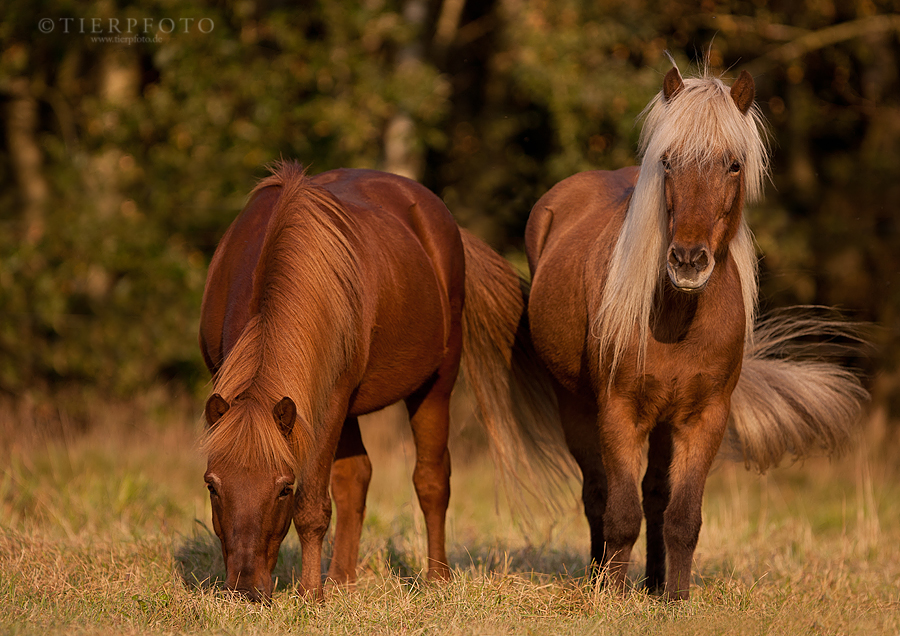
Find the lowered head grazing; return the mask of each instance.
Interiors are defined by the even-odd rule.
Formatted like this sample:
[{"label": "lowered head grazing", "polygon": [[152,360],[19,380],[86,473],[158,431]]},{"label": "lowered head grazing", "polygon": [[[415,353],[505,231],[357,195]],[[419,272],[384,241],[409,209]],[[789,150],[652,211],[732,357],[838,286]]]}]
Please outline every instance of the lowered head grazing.
[{"label": "lowered head grazing", "polygon": [[[257,399],[248,395],[238,395],[230,404],[217,393],[209,398],[205,408],[205,416],[208,428],[206,442],[209,458],[205,479],[210,495],[214,531],[221,541],[226,570],[226,587],[242,594],[253,601],[268,601],[273,591],[272,572],[276,563],[280,546],[290,527],[293,512],[295,476],[288,443],[297,417],[296,407],[290,398],[285,397],[270,409],[264,408]],[[232,449],[246,450],[248,448],[270,449],[258,453],[236,454]]]}]

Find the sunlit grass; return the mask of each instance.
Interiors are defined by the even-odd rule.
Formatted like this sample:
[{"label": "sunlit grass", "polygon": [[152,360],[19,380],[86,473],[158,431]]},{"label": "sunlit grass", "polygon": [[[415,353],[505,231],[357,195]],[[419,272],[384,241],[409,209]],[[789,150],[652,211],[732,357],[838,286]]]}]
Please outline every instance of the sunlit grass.
[{"label": "sunlit grass", "polygon": [[325,603],[311,604],[295,593],[301,553],[293,532],[281,549],[272,604],[252,605],[223,591],[224,567],[217,538],[210,532],[208,503],[202,480],[204,461],[195,444],[199,429],[193,403],[155,397],[123,406],[97,406],[85,433],[50,433],[23,427],[20,415],[0,417],[3,439],[8,441],[0,465],[0,633],[229,633],[578,634],[675,633],[896,634],[900,629],[900,473],[884,445],[863,446],[838,462],[819,460],[776,470],[761,478],[732,463],[720,462],[709,481],[690,603],[666,604],[640,590],[644,548],[639,541],[630,575],[636,589],[622,598],[585,577],[588,549],[587,528],[576,501],[566,502],[559,513],[535,506],[527,525],[497,497],[492,468],[472,430],[454,434],[454,466],[447,546],[454,574],[450,584],[436,585],[423,580],[425,553],[424,527],[410,478],[415,460],[410,438],[397,411],[376,415],[362,425],[375,469],[360,553],[359,581],[353,589],[328,586]]}]

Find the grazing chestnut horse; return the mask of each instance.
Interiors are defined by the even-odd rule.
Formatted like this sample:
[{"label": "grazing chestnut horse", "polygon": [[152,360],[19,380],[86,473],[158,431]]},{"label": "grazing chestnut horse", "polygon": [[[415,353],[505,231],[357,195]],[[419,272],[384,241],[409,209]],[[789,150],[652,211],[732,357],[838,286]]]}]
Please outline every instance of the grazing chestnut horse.
[{"label": "grazing chestnut horse", "polygon": [[[701,501],[708,472],[731,420],[747,461],[765,469],[787,451],[800,455],[816,449],[835,450],[845,444],[866,394],[851,373],[833,364],[807,359],[776,357],[790,337],[839,330],[833,323],[784,319],[762,322],[754,334],[757,299],[757,267],[753,241],[742,213],[744,202],[759,197],[767,170],[767,150],[754,100],[754,79],[744,71],[730,89],[713,77],[683,80],[676,67],[664,77],[663,90],[648,106],[641,141],[641,167],[580,173],[560,182],[535,204],[526,228],[526,249],[533,278],[528,309],[534,348],[553,374],[567,446],[582,471],[584,510],[590,526],[592,562],[607,567],[612,583],[623,588],[631,552],[645,515],[647,522],[646,586],[673,599],[688,598],[691,564],[701,525]],[[638,494],[643,445],[649,441],[648,465]]]},{"label": "grazing chestnut horse", "polygon": [[226,586],[257,600],[269,599],[273,586],[271,574],[282,542],[293,519],[302,546],[301,590],[322,598],[321,549],[331,515],[329,480],[337,517],[329,577],[337,582],[353,582],[371,465],[362,442],[358,417],[404,399],[417,446],[413,480],[426,523],[429,579],[447,579],[450,574],[444,544],[445,516],[449,498],[448,401],[459,370],[462,350],[470,384],[478,397],[493,447],[504,463],[554,433],[542,432],[553,419],[541,416],[554,401],[553,393],[529,390],[528,360],[517,337],[525,306],[518,276],[488,246],[459,229],[443,203],[424,187],[405,178],[369,170],[336,170],[308,178],[297,164],[281,164],[251,192],[250,200],[220,242],[210,266],[202,306],[199,346],[214,377],[214,393],[206,404],[208,468],[205,477],[210,492],[214,529],[221,541],[227,573]]}]

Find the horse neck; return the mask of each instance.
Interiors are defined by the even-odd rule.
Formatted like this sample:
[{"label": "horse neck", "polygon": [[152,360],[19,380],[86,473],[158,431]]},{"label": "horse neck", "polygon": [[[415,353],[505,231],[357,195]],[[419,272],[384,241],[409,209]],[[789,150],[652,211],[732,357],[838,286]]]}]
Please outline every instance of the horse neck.
[{"label": "horse neck", "polygon": [[683,339],[696,319],[700,305],[700,294],[691,295],[676,291],[667,281],[661,278],[658,285],[650,317],[650,331],[654,339],[663,343],[673,343]]},{"label": "horse neck", "polygon": [[601,292],[594,297],[591,308],[593,317],[592,332],[602,357],[613,373],[629,348],[636,345],[638,362],[642,367],[649,330],[649,320],[655,292],[659,285],[658,274],[663,271],[664,201],[660,194],[663,187],[661,174],[642,167],[634,188],[626,203],[627,209],[616,237],[608,244],[608,236],[601,236],[595,246],[597,252],[610,254],[608,260],[598,257],[598,263],[603,263],[604,275],[597,279]]}]

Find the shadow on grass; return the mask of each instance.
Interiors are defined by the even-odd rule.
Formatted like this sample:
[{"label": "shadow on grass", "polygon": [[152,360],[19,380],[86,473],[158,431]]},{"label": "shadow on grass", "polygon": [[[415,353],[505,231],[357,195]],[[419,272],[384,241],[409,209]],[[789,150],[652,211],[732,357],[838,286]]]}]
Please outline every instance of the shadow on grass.
[{"label": "shadow on grass", "polygon": [[[550,580],[583,580],[590,574],[588,557],[579,550],[542,545],[510,548],[500,544],[479,543],[466,545],[459,544],[448,546],[448,558],[451,569],[457,573],[472,573],[476,575],[513,574]],[[198,591],[223,591],[226,574],[219,540],[207,525],[197,519],[193,536],[186,537],[176,546],[174,555],[177,571],[185,586]],[[366,556],[361,554],[360,562],[365,569],[382,572],[407,586],[416,588],[426,581],[425,557],[400,538],[388,537],[380,549],[375,549]],[[276,591],[291,591],[299,577],[302,554],[297,541],[287,540],[282,544],[274,573]],[[331,555],[331,541],[326,541],[323,552],[323,567],[327,568]]]},{"label": "shadow on grass", "polygon": [[[513,575],[543,584],[551,583],[577,587],[585,583],[602,582],[590,571],[588,555],[578,548],[535,545],[511,548],[498,543],[473,543],[448,545],[448,561],[454,576],[472,577]],[[224,591],[226,575],[219,539],[203,522],[197,520],[194,535],[186,538],[176,547],[174,555],[177,570],[184,585],[191,590],[206,592]],[[399,537],[387,537],[382,546],[360,557],[363,570],[377,572],[396,581],[401,587],[413,591],[424,591],[428,586],[424,556]],[[287,540],[282,544],[274,572],[276,592],[290,592],[295,588],[301,566],[301,551],[298,542]],[[713,563],[707,565],[706,572],[692,572],[692,583],[695,588],[710,588],[720,594],[736,594],[734,569]],[[629,572],[630,585],[637,589],[643,589],[644,563],[632,562]],[[326,541],[323,552],[323,567],[327,568],[331,555],[332,541]],[[741,598],[741,607],[748,604],[750,596],[745,593]],[[757,584],[751,580],[750,591]]]},{"label": "shadow on grass", "polygon": [[486,545],[456,546],[450,550],[447,557],[453,570],[472,570],[483,573],[542,575],[552,579],[565,578],[582,579],[590,574],[588,556],[579,550],[568,548],[556,548],[546,545],[528,546],[511,548],[500,545]]},{"label": "shadow on grass", "polygon": [[[448,559],[451,570],[456,573],[481,575],[502,574],[513,574],[552,579],[582,579],[590,574],[588,555],[577,549],[565,547],[561,548],[546,545],[511,547],[498,543],[448,544]],[[427,561],[424,555],[401,537],[389,537],[380,548],[361,556],[361,562],[365,568],[396,578],[406,584],[416,585],[425,578]]]}]

